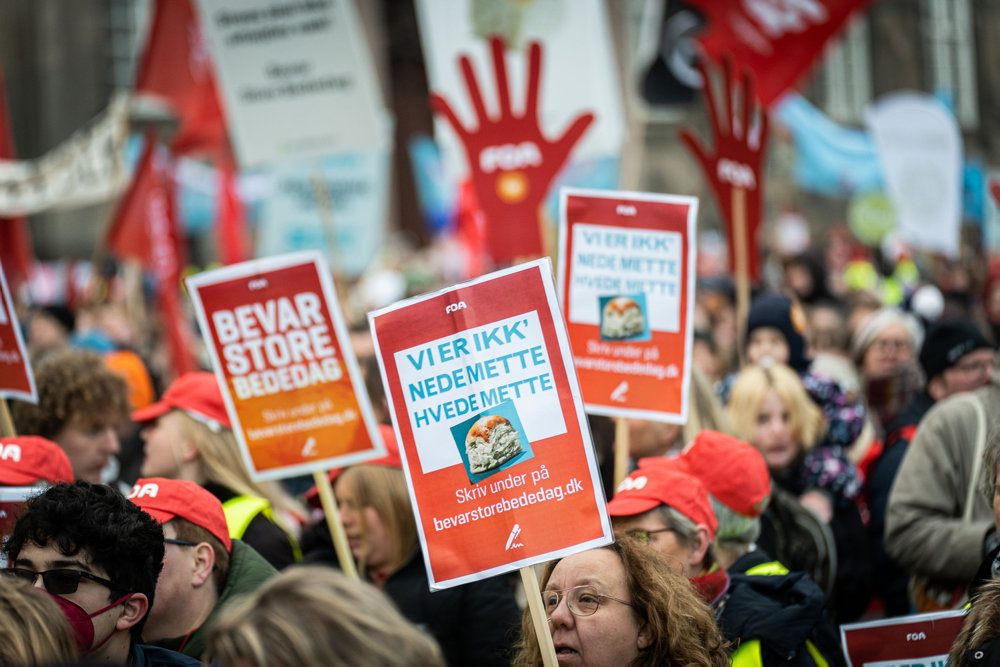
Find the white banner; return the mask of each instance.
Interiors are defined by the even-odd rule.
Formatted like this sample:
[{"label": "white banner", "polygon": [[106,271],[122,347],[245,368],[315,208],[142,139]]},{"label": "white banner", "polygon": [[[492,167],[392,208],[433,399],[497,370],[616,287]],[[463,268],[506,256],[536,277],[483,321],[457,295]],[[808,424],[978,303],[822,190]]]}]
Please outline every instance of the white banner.
[{"label": "white banner", "polygon": [[951,257],[958,257],[962,208],[962,141],[955,115],[941,102],[932,96],[914,92],[900,92],[885,96],[866,110],[866,123],[875,142],[878,156],[882,166],[888,193],[892,201],[903,238],[915,248],[942,253]]},{"label": "white banner", "polygon": [[362,25],[350,0],[318,0],[311,2],[290,3],[285,0],[199,0],[202,22],[216,68],[236,153],[242,168],[293,158],[324,155],[378,147],[383,104]]},{"label": "white banner", "polygon": [[117,195],[126,183],[129,175],[120,160],[127,132],[127,98],[121,96],[113,99],[109,106],[102,114],[72,135],[69,139],[43,156],[35,159],[18,161],[0,160],[0,217],[32,214],[51,208],[67,208],[84,206],[108,200]]}]

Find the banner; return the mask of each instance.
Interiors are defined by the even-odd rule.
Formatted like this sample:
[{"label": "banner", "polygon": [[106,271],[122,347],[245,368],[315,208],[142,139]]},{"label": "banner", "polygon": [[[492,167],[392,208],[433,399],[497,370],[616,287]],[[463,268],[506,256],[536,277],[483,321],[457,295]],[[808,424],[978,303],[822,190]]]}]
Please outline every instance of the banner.
[{"label": "banner", "polygon": [[592,442],[551,275],[548,259],[527,263],[368,314],[411,496],[431,589],[448,588],[611,542],[612,537]]},{"label": "banner", "polygon": [[866,111],[866,123],[872,136],[885,179],[887,192],[895,208],[897,224],[904,240],[914,248],[941,253],[953,258],[958,256],[962,208],[962,139],[955,115],[940,101],[931,95],[913,92],[896,92],[881,98]]},{"label": "banner", "polygon": [[0,216],[30,215],[53,207],[66,208],[89,205],[111,199],[125,186],[128,174],[119,162],[127,131],[127,103],[124,95],[113,99],[107,110],[85,127],[77,131],[65,142],[40,158],[20,161],[0,160]]},{"label": "banner", "polygon": [[327,266],[317,251],[251,261],[198,274],[186,281],[235,432],[250,474],[255,480],[269,480],[343,466],[386,455],[350,342]]},{"label": "banner", "polygon": [[685,423],[687,415],[695,277],[695,234],[698,204],[697,198],[632,192],[587,190],[563,188],[561,194],[558,284],[570,342],[588,413]]},{"label": "banner", "polygon": [[38,399],[33,375],[10,290],[5,277],[2,266],[0,266],[0,398],[10,397],[36,403]]},{"label": "banner", "polygon": [[[13,531],[15,522],[25,502],[33,496],[44,491],[47,487],[32,486],[28,487],[0,487],[0,544],[4,544]],[[5,551],[0,550],[0,569],[8,568],[9,564]],[[0,459],[3,459],[3,445],[0,445]]]},{"label": "banner", "polygon": [[966,610],[950,610],[939,612],[913,615],[845,625],[841,626],[841,644],[850,667],[943,667],[947,665],[949,651],[965,618]]},{"label": "banner", "polygon": [[686,0],[703,11],[708,21],[708,28],[697,37],[712,60],[721,61],[726,53],[741,67],[752,71],[757,80],[757,97],[765,108],[795,85],[812,69],[829,41],[841,32],[851,15],[864,9],[872,0]]},{"label": "banner", "polygon": [[383,103],[363,28],[350,0],[289,3],[282,0],[199,0],[202,21],[219,77],[234,147],[242,168],[291,158],[324,155],[379,146]]}]

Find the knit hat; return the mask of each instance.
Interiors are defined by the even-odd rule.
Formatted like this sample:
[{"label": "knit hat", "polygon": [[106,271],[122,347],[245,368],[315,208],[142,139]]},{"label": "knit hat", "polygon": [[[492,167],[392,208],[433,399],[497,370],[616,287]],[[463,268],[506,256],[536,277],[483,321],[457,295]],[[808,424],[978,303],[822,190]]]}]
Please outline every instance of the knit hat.
[{"label": "knit hat", "polygon": [[606,504],[610,516],[631,516],[649,511],[661,505],[666,505],[676,510],[695,523],[707,526],[709,533],[709,539],[713,539],[717,528],[717,521],[704,487],[698,479],[669,464],[670,459],[661,459],[665,464],[645,467],[634,471],[619,484],[615,496]]},{"label": "knit hat", "polygon": [[927,334],[919,355],[919,362],[928,381],[956,364],[963,356],[977,349],[992,349],[992,345],[976,327],[967,321],[953,320],[939,322],[932,325]]},{"label": "knit hat", "polygon": [[758,450],[751,445],[734,437],[716,431],[702,430],[676,460],[679,467],[700,480],[710,495],[737,514],[753,518],[759,516],[767,506],[771,495],[770,475],[765,460]]},{"label": "knit hat", "polygon": [[29,435],[0,438],[0,486],[32,486],[39,482],[54,484],[73,481],[74,477],[71,464],[65,452],[55,443],[42,437]]},{"label": "knit hat", "polygon": [[196,483],[185,480],[175,480],[163,478],[143,478],[137,480],[128,496],[129,500],[138,506],[161,525],[175,518],[181,518],[206,530],[218,539],[225,547],[227,551],[231,551],[232,543],[222,505],[218,498]]},{"label": "knit hat", "polygon": [[214,374],[207,372],[191,372],[181,376],[170,385],[159,401],[145,408],[132,413],[132,420],[136,422],[148,422],[158,418],[172,409],[182,410],[195,419],[209,426],[213,431],[217,431],[220,427],[231,428],[231,422],[225,406],[220,388]]},{"label": "knit hat", "polygon": [[764,294],[753,300],[747,318],[744,347],[748,344],[750,335],[755,329],[763,327],[773,327],[783,334],[789,349],[789,358],[787,364],[797,371],[804,370],[810,362],[805,356],[805,333],[807,325],[807,319],[803,310],[799,304],[786,296],[779,294]]}]

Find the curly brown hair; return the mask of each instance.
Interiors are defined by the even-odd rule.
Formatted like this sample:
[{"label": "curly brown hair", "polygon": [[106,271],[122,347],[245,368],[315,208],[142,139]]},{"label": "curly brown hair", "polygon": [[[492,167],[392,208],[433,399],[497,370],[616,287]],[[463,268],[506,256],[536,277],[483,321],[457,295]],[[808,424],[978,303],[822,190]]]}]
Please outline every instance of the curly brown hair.
[{"label": "curly brown hair", "polygon": [[[626,535],[617,535],[614,543],[599,548],[610,550],[618,556],[625,569],[626,581],[639,627],[646,627],[652,640],[650,645],[641,651],[631,666],[706,667],[727,667],[729,663],[726,644],[709,608],[697,595],[687,579],[673,571],[663,556],[637,540]],[[542,665],[541,652],[528,608],[522,616],[522,637],[517,646],[518,651],[512,663],[517,667],[537,667]],[[540,585],[543,590],[559,560],[547,563]]]},{"label": "curly brown hair", "polygon": [[34,371],[39,403],[35,404],[22,401],[11,401],[12,416],[19,433],[41,436],[52,440],[70,423],[76,421],[82,426],[98,424],[105,425],[127,415],[129,410],[127,385],[124,379],[105,365],[101,357],[93,352],[76,348],[69,348],[47,355]]}]

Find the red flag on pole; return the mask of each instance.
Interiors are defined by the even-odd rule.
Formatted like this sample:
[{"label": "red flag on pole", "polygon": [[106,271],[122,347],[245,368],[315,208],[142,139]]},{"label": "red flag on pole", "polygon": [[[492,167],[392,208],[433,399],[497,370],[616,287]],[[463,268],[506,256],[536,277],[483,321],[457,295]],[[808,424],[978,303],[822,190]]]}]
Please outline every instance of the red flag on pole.
[{"label": "red flag on pole", "polygon": [[208,153],[219,157],[226,149],[226,130],[224,117],[217,92],[211,61],[194,8],[188,0],[157,0],[150,31],[138,68],[135,91],[160,97],[169,103],[179,118],[180,126],[172,141],[171,148],[174,154]]},{"label": "red flag on pole", "polygon": [[756,0],[752,2],[737,0],[686,0],[703,12],[708,20],[708,26],[697,38],[709,56],[717,62],[722,62],[728,52],[739,68],[751,71],[757,83],[757,97],[767,108],[786,91],[798,83],[816,62],[827,43],[841,31],[852,14],[863,9],[872,0]]},{"label": "red flag on pole", "polygon": [[[0,217],[0,263],[3,267],[8,283],[12,291],[16,291],[18,285],[29,277],[34,258],[29,228],[24,215],[11,218]],[[0,71],[0,159],[14,159],[16,154],[6,98],[5,87],[2,68]]]},{"label": "red flag on pole", "polygon": [[234,264],[251,258],[249,233],[244,208],[240,200],[237,185],[238,173],[231,159],[223,159],[218,170],[219,175],[217,229],[218,259],[224,265]]}]

